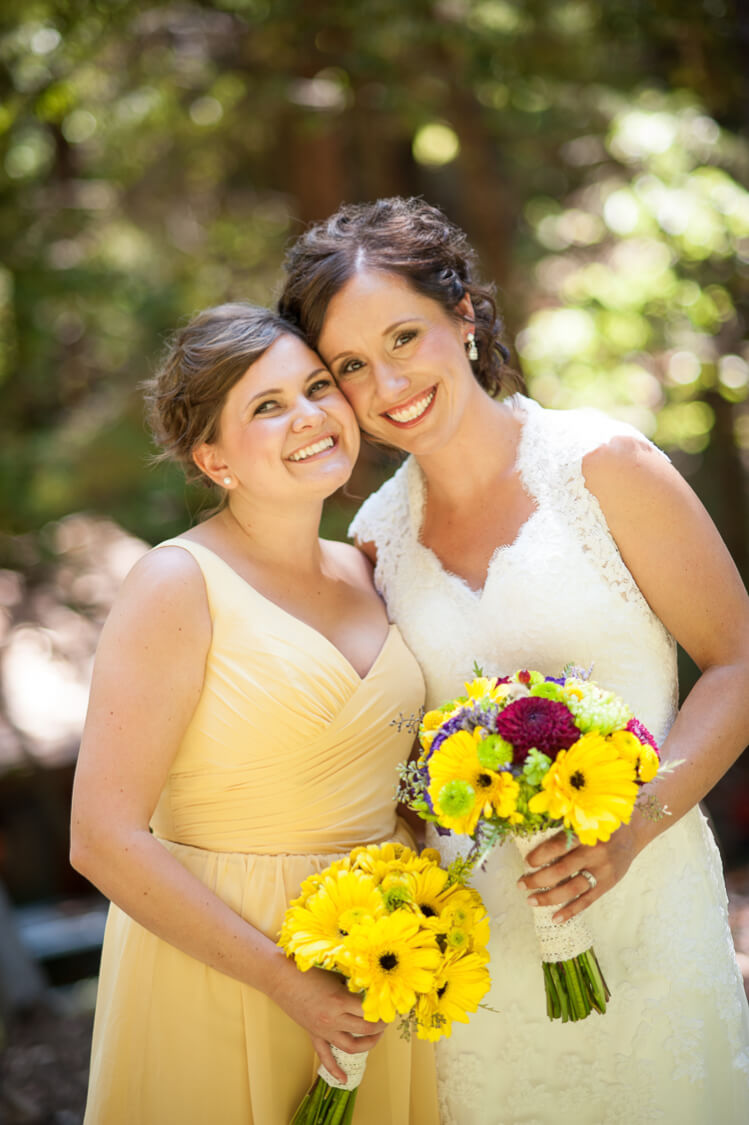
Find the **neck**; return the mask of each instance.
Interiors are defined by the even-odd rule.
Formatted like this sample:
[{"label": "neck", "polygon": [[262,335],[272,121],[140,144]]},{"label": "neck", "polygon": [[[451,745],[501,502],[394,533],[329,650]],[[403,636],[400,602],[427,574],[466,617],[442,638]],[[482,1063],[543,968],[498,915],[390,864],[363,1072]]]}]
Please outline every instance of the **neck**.
[{"label": "neck", "polygon": [[308,502],[297,507],[286,504],[276,509],[255,504],[242,495],[232,494],[227,505],[215,519],[222,521],[224,528],[238,547],[256,563],[271,567],[278,571],[293,571],[297,573],[319,573],[322,567],[322,556],[319,537],[319,528],[322,511],[322,502]]},{"label": "neck", "polygon": [[478,495],[485,495],[488,483],[498,480],[512,472],[516,459],[518,431],[517,417],[509,407],[492,399],[477,386],[478,394],[472,397],[463,412],[461,420],[451,437],[438,451],[416,457],[426,480],[430,497],[442,504],[455,507]]}]

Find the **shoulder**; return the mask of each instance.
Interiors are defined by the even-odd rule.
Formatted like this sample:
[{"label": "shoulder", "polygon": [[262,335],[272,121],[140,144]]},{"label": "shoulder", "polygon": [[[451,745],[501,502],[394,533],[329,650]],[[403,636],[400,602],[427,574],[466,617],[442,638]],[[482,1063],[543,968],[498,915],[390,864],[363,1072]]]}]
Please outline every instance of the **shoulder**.
[{"label": "shoulder", "polygon": [[641,434],[634,432],[616,432],[606,441],[596,446],[583,456],[582,468],[587,488],[596,496],[605,512],[615,506],[617,510],[635,509],[642,512],[645,505],[654,510],[678,500],[681,504],[698,503],[697,499],[678,471],[672,466],[667,456]]},{"label": "shoulder", "polygon": [[138,561],[126,577],[113,606],[108,625],[143,631],[144,635],[157,631],[178,632],[202,625],[209,621],[208,606],[205,584],[200,566],[188,548],[179,546],[174,540],[151,550]]},{"label": "shoulder", "polygon": [[628,438],[632,448],[638,444],[642,449],[655,448],[643,434],[628,422],[608,415],[594,407],[582,407],[567,409],[556,409],[546,408],[531,400],[526,400],[525,406],[529,426],[535,437],[541,435],[557,452],[566,454],[566,460],[581,459],[599,448],[621,442],[626,444]]}]

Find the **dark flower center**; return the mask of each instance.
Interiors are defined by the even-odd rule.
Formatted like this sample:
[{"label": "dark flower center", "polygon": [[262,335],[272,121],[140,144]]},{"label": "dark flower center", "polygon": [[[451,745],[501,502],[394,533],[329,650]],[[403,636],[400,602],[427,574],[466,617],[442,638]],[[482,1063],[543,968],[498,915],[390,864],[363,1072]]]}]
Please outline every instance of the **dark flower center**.
[{"label": "dark flower center", "polygon": [[379,963],[382,969],[386,971],[391,971],[398,965],[398,959],[396,955],[392,953],[385,953],[380,956]]},{"label": "dark flower center", "polygon": [[485,788],[491,786],[491,777],[486,773],[479,773],[476,778],[476,782],[479,787]]},{"label": "dark flower center", "polygon": [[423,915],[427,917],[436,916],[436,911],[428,904],[419,904],[420,909]]},{"label": "dark flower center", "polygon": [[581,771],[575,771],[570,777],[570,783],[577,791],[585,787],[585,778]]}]

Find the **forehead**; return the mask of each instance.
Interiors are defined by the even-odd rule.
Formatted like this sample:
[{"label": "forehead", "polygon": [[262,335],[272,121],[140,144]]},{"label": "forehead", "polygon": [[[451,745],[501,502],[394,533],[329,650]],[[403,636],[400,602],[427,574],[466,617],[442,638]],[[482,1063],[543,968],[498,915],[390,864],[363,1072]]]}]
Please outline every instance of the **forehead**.
[{"label": "forehead", "polygon": [[301,380],[324,366],[317,353],[296,336],[283,334],[249,367],[230,392],[230,396],[235,394],[246,395],[255,389],[260,390],[266,385],[278,386],[279,382]]},{"label": "forehead", "polygon": [[423,316],[433,318],[444,312],[436,301],[417,292],[408,281],[399,275],[378,270],[362,269],[352,276],[331,300],[328,306],[320,335],[319,344],[322,353],[328,351],[333,342],[338,342],[341,332],[349,332],[355,328],[360,331],[376,327],[381,330],[384,321],[389,322],[413,316]]}]

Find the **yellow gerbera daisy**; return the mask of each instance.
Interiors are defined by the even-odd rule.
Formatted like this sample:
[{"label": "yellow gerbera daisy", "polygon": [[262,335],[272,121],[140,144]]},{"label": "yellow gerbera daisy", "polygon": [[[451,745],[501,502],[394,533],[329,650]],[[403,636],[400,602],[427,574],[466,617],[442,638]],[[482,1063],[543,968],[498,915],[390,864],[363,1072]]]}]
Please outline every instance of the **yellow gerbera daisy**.
[{"label": "yellow gerbera daisy", "polygon": [[429,992],[433,988],[434,978],[442,959],[435,935],[421,926],[418,916],[407,911],[396,911],[369,924],[356,926],[344,940],[339,961],[349,976],[348,986],[351,991],[365,991],[363,1002],[363,1017],[370,1021],[382,1020],[392,1023],[397,1013],[407,1015],[414,1007],[418,994]]},{"label": "yellow gerbera daisy", "polygon": [[425,919],[433,919],[439,916],[451,892],[446,887],[448,876],[448,872],[433,863],[421,870],[409,873],[409,877],[413,900]]},{"label": "yellow gerbera daisy", "polygon": [[475,829],[481,814],[491,815],[495,800],[508,799],[508,791],[502,775],[483,766],[478,758],[477,746],[482,734],[478,730],[471,734],[465,731],[459,731],[447,737],[429,761],[430,782],[428,791],[435,811],[442,825],[457,832],[470,835]]},{"label": "yellow gerbera daisy", "polygon": [[542,782],[542,791],[531,798],[528,807],[532,813],[547,813],[553,819],[563,819],[565,826],[572,828],[581,843],[591,845],[599,841],[606,841],[620,824],[629,822],[638,791],[631,764],[619,757],[614,747],[598,732],[590,732],[582,737],[567,750],[560,752]]},{"label": "yellow gerbera daisy", "polygon": [[339,871],[326,875],[317,893],[312,896],[304,906],[293,906],[287,913],[279,942],[286,952],[294,955],[299,968],[304,971],[315,965],[327,968],[334,968],[342,941],[351,929],[362,922],[375,919],[385,914],[385,909],[374,879],[365,873],[354,871]]},{"label": "yellow gerbera daisy", "polygon": [[628,731],[617,731],[608,736],[608,740],[614,747],[621,757],[632,764],[637,778],[640,782],[645,783],[651,780],[657,773],[659,766],[659,758],[653,747],[646,743],[642,743],[634,734]]},{"label": "yellow gerbera daisy", "polygon": [[443,1036],[450,1037],[453,1021],[469,1023],[468,1012],[474,1012],[489,989],[491,982],[489,973],[485,965],[475,953],[466,953],[461,955],[448,955],[436,976],[434,989],[427,995],[419,998],[416,1006],[417,1034],[420,1039],[435,1041]]},{"label": "yellow gerbera daisy", "polygon": [[321,871],[313,873],[306,878],[301,885],[299,895],[294,899],[290,901],[290,906],[305,905],[311,896],[318,892],[326,877],[340,871],[348,871],[351,867],[350,858],[347,856],[342,859],[331,863]]}]

